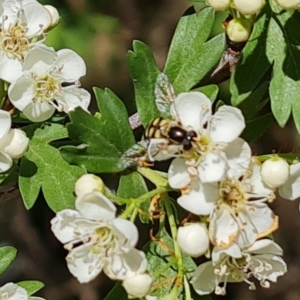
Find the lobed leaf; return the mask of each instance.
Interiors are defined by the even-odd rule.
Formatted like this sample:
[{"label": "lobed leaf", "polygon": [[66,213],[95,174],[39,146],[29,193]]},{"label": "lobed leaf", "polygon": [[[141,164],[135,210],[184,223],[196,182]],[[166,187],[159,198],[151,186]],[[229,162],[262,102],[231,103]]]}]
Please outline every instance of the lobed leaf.
[{"label": "lobed leaf", "polygon": [[9,267],[14,260],[17,254],[17,250],[13,247],[9,246],[3,246],[5,247],[0,247],[0,274],[3,274],[5,270]]}]

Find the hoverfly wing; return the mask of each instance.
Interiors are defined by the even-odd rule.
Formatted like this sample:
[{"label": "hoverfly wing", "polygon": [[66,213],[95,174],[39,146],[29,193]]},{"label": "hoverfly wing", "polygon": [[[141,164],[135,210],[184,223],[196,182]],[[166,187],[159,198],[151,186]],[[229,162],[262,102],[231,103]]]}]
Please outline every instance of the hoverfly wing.
[{"label": "hoverfly wing", "polygon": [[118,163],[118,167],[123,169],[132,167],[136,166],[141,162],[149,161],[147,153],[149,142],[149,140],[142,140],[131,147],[123,154]]},{"label": "hoverfly wing", "polygon": [[150,161],[160,161],[167,160],[171,158],[175,157],[180,153],[182,149],[182,145],[176,145],[170,144],[169,140],[165,138],[160,138],[158,139],[150,139],[150,141],[148,147],[148,156]]},{"label": "hoverfly wing", "polygon": [[172,85],[169,81],[169,80],[166,74],[162,73],[160,73],[157,78],[155,86],[155,92],[154,90],[155,96],[155,100],[158,110],[164,115],[169,116],[170,114],[170,106],[176,97],[173,86]]}]

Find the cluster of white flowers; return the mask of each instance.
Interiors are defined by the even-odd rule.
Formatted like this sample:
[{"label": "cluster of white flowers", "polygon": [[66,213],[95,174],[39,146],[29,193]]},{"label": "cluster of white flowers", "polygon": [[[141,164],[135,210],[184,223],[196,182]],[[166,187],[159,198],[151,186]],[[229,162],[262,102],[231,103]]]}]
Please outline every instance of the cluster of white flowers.
[{"label": "cluster of white flowers", "polygon": [[17,284],[12,283],[8,283],[1,287],[0,288],[0,296],[1,300],[44,300],[44,299],[40,297],[30,296],[30,298],[27,292],[24,288],[17,285]]},{"label": "cluster of white flowers", "polygon": [[79,106],[86,110],[90,101],[90,95],[86,90],[79,88],[80,84],[79,80],[86,72],[85,64],[81,57],[71,50],[67,49],[63,49],[57,52],[54,49],[43,44],[46,38],[47,32],[57,24],[59,20],[59,16],[57,11],[54,7],[47,5],[43,6],[35,0],[2,0],[0,6],[1,21],[0,34],[0,79],[10,84],[8,90],[8,96],[12,104],[18,109],[30,120],[34,122],[40,122],[46,120],[51,117],[56,109],[67,113],[76,107]]},{"label": "cluster of white flowers", "polygon": [[104,184],[100,178],[91,174],[87,174],[79,178],[75,185],[75,190],[77,197],[75,203],[76,210],[70,209],[66,209],[58,212],[56,216],[51,222],[54,234],[69,252],[66,259],[69,270],[76,277],[80,283],[90,282],[103,270],[108,277],[114,280],[118,280],[123,281],[123,286],[129,294],[135,297],[142,297],[147,294],[150,289],[152,282],[152,278],[146,273],[147,265],[145,253],[134,248],[138,240],[138,231],[135,225],[131,222],[122,218],[116,217],[116,208],[112,202],[104,195]]},{"label": "cluster of white flowers", "polygon": [[[176,145],[177,153],[171,140],[167,147],[162,148],[155,156],[153,149],[162,144],[162,139],[151,138],[148,149],[150,160],[160,160],[175,157],[171,162],[168,173],[168,179],[170,187],[181,190],[181,196],[177,199],[179,205],[189,212],[199,216],[199,223],[186,223],[184,227],[179,228],[178,235],[178,243],[183,253],[193,257],[208,254],[212,244],[211,261],[200,265],[193,274],[192,283],[197,293],[202,294],[210,293],[214,290],[218,294],[225,295],[227,282],[237,282],[244,281],[249,284],[251,290],[255,288],[254,283],[248,280],[251,276],[255,277],[263,287],[269,287],[269,281],[275,282],[277,277],[286,273],[286,265],[280,257],[282,250],[276,243],[268,239],[268,236],[278,228],[278,218],[269,207],[267,203],[274,201],[276,189],[283,198],[293,200],[300,196],[300,162],[290,165],[276,155],[262,164],[257,158],[252,157],[249,145],[239,137],[245,127],[245,121],[239,108],[223,105],[212,115],[212,102],[203,94],[199,92],[180,93],[172,102],[170,102],[170,117],[187,132],[195,132],[190,141],[192,145],[191,149],[184,149],[183,145]],[[165,144],[169,143],[166,138]],[[220,283],[224,283],[221,288]]]}]

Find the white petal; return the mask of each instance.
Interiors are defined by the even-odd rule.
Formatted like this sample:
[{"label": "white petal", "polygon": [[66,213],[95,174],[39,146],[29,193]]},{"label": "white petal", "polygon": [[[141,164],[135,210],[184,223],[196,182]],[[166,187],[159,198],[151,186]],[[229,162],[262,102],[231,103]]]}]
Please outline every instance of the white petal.
[{"label": "white petal", "polygon": [[243,140],[239,138],[232,142],[226,147],[224,151],[226,155],[229,168],[227,172],[227,176],[230,178],[238,178],[244,174],[248,168],[250,163],[251,157],[251,150],[249,145]]},{"label": "white petal", "polygon": [[127,220],[119,218],[115,218],[115,219],[111,221],[111,223],[114,227],[116,229],[121,233],[124,239],[124,246],[125,246],[123,250],[126,251],[126,248],[129,249],[133,247],[137,244],[138,238],[138,232],[137,228],[134,223],[131,222]]},{"label": "white petal", "polygon": [[239,233],[239,228],[237,223],[231,214],[229,209],[224,209],[221,207],[220,209],[215,211],[212,215],[211,221],[209,227],[209,234],[211,238],[212,243],[216,246],[222,247],[224,248],[228,247],[232,245],[236,239]]},{"label": "white petal", "polygon": [[181,189],[186,187],[191,181],[191,176],[188,171],[188,167],[186,164],[186,160],[182,158],[175,158],[171,163],[168,172],[168,180],[169,184],[172,188]]},{"label": "white petal", "polygon": [[37,101],[39,102],[33,102],[26,106],[24,110],[23,111],[24,115],[31,121],[34,122],[40,122],[44,121],[48,119],[52,116],[55,111],[55,109],[52,105],[47,102],[41,102]]},{"label": "white petal", "polygon": [[65,89],[60,93],[56,95],[55,94],[55,98],[62,110],[67,113],[74,110],[76,107],[80,107],[86,111],[87,111],[88,107],[90,103],[91,96],[90,93],[83,89],[77,88],[72,88]]},{"label": "white petal", "polygon": [[9,131],[11,127],[11,117],[9,113],[8,112],[1,109],[0,110],[0,141],[6,136]]},{"label": "white petal", "polygon": [[290,200],[294,200],[300,197],[300,163],[298,163],[290,165],[290,176],[287,181],[283,186],[278,189],[280,196],[286,199]]},{"label": "white petal", "polygon": [[201,184],[197,179],[193,179],[189,188],[189,192],[184,194],[177,199],[179,205],[188,211],[193,213],[197,215],[208,215],[212,212],[215,202],[218,198],[219,194],[218,184]]},{"label": "white petal", "polygon": [[204,183],[208,183],[217,182],[223,179],[227,170],[227,166],[225,154],[221,152],[219,153],[213,153],[211,152],[204,155],[200,164],[199,165],[198,169],[200,176],[200,180]]},{"label": "white petal", "polygon": [[[250,265],[251,269],[254,270],[253,274],[254,273],[255,277],[259,280],[269,280],[273,282],[276,282],[278,277],[283,275],[285,274],[287,270],[286,265],[282,258],[281,257],[270,254],[265,254],[263,255],[259,255],[252,257],[253,261],[252,265]],[[261,265],[262,262],[271,266],[270,270],[265,268],[261,269]],[[256,268],[261,270],[259,273],[255,271]]]},{"label": "white petal", "polygon": [[122,284],[127,293],[131,296],[135,298],[144,298],[149,292],[153,281],[152,277],[148,274],[138,274],[137,276],[131,277],[125,279]]},{"label": "white petal", "polygon": [[69,49],[62,49],[57,52],[57,56],[58,56],[56,61],[55,64],[63,67],[60,71],[60,75],[63,80],[67,82],[70,82],[78,80],[78,79],[86,74],[86,68],[84,60],[75,52]]},{"label": "white petal", "polygon": [[273,241],[269,239],[263,239],[256,241],[254,244],[247,249],[242,251],[246,253],[257,254],[267,254],[265,253],[276,255],[282,255],[283,253],[283,251],[281,247]]},{"label": "white petal", "polygon": [[102,270],[103,266],[103,261],[99,259],[99,254],[92,252],[93,243],[88,243],[72,249],[66,258],[68,267],[71,274],[77,278],[80,283],[85,283],[89,282],[95,278]]},{"label": "white petal", "polygon": [[202,295],[208,294],[212,292],[214,292],[213,291],[215,287],[215,277],[214,268],[211,262],[210,261],[204,263],[197,267],[193,275],[191,282],[192,285],[197,294]]},{"label": "white petal", "polygon": [[40,35],[41,27],[44,29],[48,28],[51,23],[51,17],[46,9],[40,3],[36,2],[32,2],[24,5],[23,6],[24,13],[26,18],[28,31],[26,32],[26,36],[30,37],[37,34]]},{"label": "white petal", "polygon": [[218,265],[222,260],[228,256],[235,258],[239,258],[243,257],[240,247],[236,244],[235,243],[230,246],[231,247],[226,248],[214,247],[212,253],[212,261],[213,265]]},{"label": "white petal", "polygon": [[12,158],[8,155],[0,151],[0,173],[5,172],[10,169],[13,163]]},{"label": "white petal", "polygon": [[19,59],[7,56],[7,55],[4,51],[0,50],[0,78],[5,81],[10,83],[18,78],[23,75],[22,68],[22,63]]},{"label": "white petal", "polygon": [[216,143],[219,142],[231,142],[237,138],[241,134],[245,127],[245,121],[240,109],[231,106],[223,105],[218,110],[212,117],[209,122],[208,127],[212,141]]},{"label": "white petal", "polygon": [[210,99],[204,94],[200,92],[188,92],[186,93],[180,93],[176,98],[172,104],[170,110],[171,108],[171,114],[181,122],[184,127],[188,128],[190,127],[196,131],[201,129],[211,115],[211,107],[212,105]]},{"label": "white petal", "polygon": [[1,287],[0,288],[0,296],[2,296],[1,299],[14,300],[26,300],[28,299],[28,295],[25,289],[13,283],[8,283]]},{"label": "white petal", "polygon": [[104,269],[105,274],[111,279],[116,280],[123,280],[129,277],[131,277],[141,273],[145,272],[147,267],[147,260],[144,252],[137,250],[133,248],[130,252],[122,255],[114,254],[110,259],[105,262]]},{"label": "white petal", "polygon": [[36,47],[29,51],[26,57],[24,62],[23,67],[24,72],[29,73],[27,72],[33,73],[39,77],[45,76],[54,64],[57,56],[53,48],[45,46],[41,46],[43,47]]},{"label": "white petal", "polygon": [[26,108],[25,107],[32,103],[36,93],[36,87],[35,82],[32,78],[20,77],[20,78],[13,82],[9,87],[8,91],[8,95],[12,103],[15,107],[21,111],[22,111]]},{"label": "white petal", "polygon": [[111,220],[115,218],[116,208],[112,202],[105,196],[100,192],[93,192],[77,197],[75,203],[76,208],[80,213],[84,217],[88,219],[97,220]]},{"label": "white petal", "polygon": [[28,148],[29,140],[26,136],[26,135],[22,130],[18,129],[11,129],[8,133],[4,139],[0,140],[0,148],[4,153],[8,154],[11,158],[16,159],[17,159],[23,156],[27,149]]},{"label": "white petal", "polygon": [[54,217],[51,221],[51,228],[54,234],[59,241],[65,244],[73,240],[78,238],[78,237],[74,232],[74,228],[75,230],[74,224],[73,224],[75,220],[81,217],[79,213],[79,212],[70,209],[66,209],[57,213],[56,217]]}]

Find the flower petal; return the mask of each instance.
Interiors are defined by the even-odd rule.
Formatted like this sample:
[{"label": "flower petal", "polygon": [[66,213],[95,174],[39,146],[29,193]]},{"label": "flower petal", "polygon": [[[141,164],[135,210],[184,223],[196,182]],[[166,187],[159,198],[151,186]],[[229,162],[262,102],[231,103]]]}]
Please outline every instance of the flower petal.
[{"label": "flower petal", "polygon": [[30,121],[35,122],[40,122],[44,121],[48,119],[52,116],[55,111],[55,109],[52,105],[47,102],[32,102],[24,108],[23,112],[24,114]]},{"label": "flower petal", "polygon": [[0,50],[0,78],[5,81],[10,83],[18,78],[23,75],[22,68],[22,63],[19,59],[12,57],[8,56],[3,50]]},{"label": "flower petal", "polygon": [[186,187],[191,181],[191,176],[188,171],[188,167],[186,163],[186,160],[182,158],[175,158],[171,163],[168,172],[168,179],[169,183],[172,188],[181,189]]},{"label": "flower petal", "polygon": [[0,296],[2,296],[2,299],[13,300],[26,300],[28,299],[28,295],[25,289],[21,287],[16,284],[10,282],[1,287],[0,288]]},{"label": "flower petal", "polygon": [[283,253],[283,251],[281,247],[273,241],[269,239],[262,239],[257,241],[247,249],[242,251],[246,253],[257,254],[267,254],[265,253],[276,255],[282,255]]},{"label": "flower petal", "polygon": [[84,217],[88,219],[97,220],[111,220],[115,218],[116,208],[112,202],[105,196],[100,192],[92,192],[87,194],[82,195],[76,198],[75,204],[76,208],[80,213]]},{"label": "flower petal", "polygon": [[99,258],[99,254],[92,251],[93,243],[87,243],[82,245],[71,250],[67,257],[66,256],[67,264],[68,268],[72,275],[76,277],[80,283],[85,283],[89,282],[95,278],[102,270],[104,261]]},{"label": "flower petal", "polygon": [[210,99],[204,94],[200,92],[188,92],[186,93],[180,93],[176,98],[172,104],[170,110],[172,116],[176,118],[184,127],[188,128],[190,127],[195,130],[201,130],[208,119],[211,115],[211,107],[212,105]]},{"label": "flower petal", "polygon": [[0,141],[6,136],[9,131],[11,127],[11,117],[9,113],[8,112],[1,109],[0,110]]},{"label": "flower petal", "polygon": [[241,134],[245,127],[245,121],[240,109],[231,106],[223,105],[218,110],[212,117],[209,122],[208,127],[212,141],[216,143],[221,142],[232,142]]},{"label": "flower petal", "polygon": [[0,151],[0,173],[5,172],[10,169],[13,163],[12,158],[8,155]]}]

